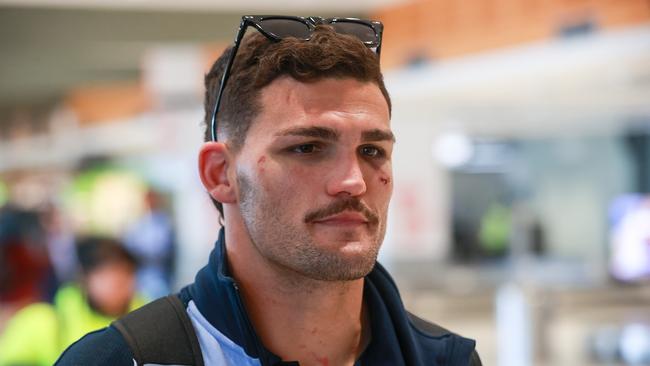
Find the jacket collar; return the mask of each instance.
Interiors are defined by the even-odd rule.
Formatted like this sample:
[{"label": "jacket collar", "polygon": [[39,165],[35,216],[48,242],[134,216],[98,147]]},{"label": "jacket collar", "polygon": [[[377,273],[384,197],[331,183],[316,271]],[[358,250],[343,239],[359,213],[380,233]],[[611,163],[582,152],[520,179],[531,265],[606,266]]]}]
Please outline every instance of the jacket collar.
[{"label": "jacket collar", "polygon": [[235,280],[231,277],[228,265],[224,231],[223,227],[219,233],[219,237],[214,248],[210,254],[208,264],[197,273],[194,283],[184,289],[181,293],[181,297],[185,303],[190,299],[194,301],[201,314],[216,328],[235,343],[241,346],[249,356],[260,359],[263,365],[271,365],[276,364],[279,358],[266,350],[261,343],[254,329],[246,311]]},{"label": "jacket collar", "polygon": [[[399,365],[432,365],[445,364],[453,359],[465,360],[467,365],[475,342],[450,333],[436,336],[430,336],[414,328],[403,305],[395,283],[383,267],[378,262],[364,281],[364,297],[370,313],[371,333],[371,341],[359,360],[362,365],[384,364]],[[198,272],[194,283],[181,291],[181,297],[186,303],[193,300],[201,313],[213,326],[234,342],[242,347],[249,356],[260,359],[262,365],[293,364],[282,362],[280,358],[269,351],[263,346],[252,325],[240,296],[236,283],[229,273],[224,232],[222,228],[215,246],[210,255],[208,264]]]}]

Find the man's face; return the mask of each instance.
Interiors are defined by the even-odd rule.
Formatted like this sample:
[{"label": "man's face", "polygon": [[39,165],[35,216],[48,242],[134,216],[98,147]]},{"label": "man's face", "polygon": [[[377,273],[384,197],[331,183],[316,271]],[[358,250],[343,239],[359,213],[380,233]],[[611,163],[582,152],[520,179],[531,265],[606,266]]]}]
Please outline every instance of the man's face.
[{"label": "man's face", "polygon": [[243,222],[258,253],[270,264],[313,279],[334,281],[358,279],[366,275],[373,267],[385,232],[387,210],[392,191],[391,155],[394,139],[390,130],[388,106],[379,88],[373,83],[360,82],[353,79],[326,79],[312,83],[301,83],[289,77],[282,77],[265,87],[261,94],[262,110],[250,128],[244,146],[235,158],[239,208]]}]

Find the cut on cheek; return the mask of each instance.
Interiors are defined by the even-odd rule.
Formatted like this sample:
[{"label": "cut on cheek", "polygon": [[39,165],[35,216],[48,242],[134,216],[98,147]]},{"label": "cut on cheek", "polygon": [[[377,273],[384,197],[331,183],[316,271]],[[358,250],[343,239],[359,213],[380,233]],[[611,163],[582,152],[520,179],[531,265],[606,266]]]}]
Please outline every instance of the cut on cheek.
[{"label": "cut on cheek", "polygon": [[263,173],[264,171],[264,166],[266,161],[266,157],[267,156],[263,155],[262,156],[261,155],[257,161],[258,172]]}]

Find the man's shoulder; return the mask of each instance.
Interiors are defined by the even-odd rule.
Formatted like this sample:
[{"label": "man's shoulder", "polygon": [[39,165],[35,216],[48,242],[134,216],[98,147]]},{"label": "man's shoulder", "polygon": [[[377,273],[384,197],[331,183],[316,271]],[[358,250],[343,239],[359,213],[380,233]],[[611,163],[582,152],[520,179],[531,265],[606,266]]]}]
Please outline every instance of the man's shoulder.
[{"label": "man's shoulder", "polygon": [[462,337],[447,329],[429,321],[423,319],[407,311],[410,325],[419,333],[426,338],[430,338],[453,337],[458,339],[466,348],[468,346],[472,348],[469,366],[481,366],[482,363],[478,354],[474,347],[475,347],[475,341]]},{"label": "man's shoulder", "polygon": [[127,344],[121,334],[114,327],[110,326],[109,327],[89,333],[80,339],[65,350],[55,364],[56,366],[77,365],[98,365],[133,366],[133,355]]}]

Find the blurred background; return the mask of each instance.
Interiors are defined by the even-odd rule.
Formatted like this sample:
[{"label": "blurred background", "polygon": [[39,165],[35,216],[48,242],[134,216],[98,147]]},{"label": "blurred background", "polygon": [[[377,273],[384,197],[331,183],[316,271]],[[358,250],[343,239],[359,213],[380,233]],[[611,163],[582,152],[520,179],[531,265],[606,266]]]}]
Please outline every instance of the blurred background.
[{"label": "blurred background", "polygon": [[380,259],[394,274],[408,309],[475,340],[485,365],[650,365],[650,0],[400,0],[316,1],[276,0],[273,4],[256,0],[224,1],[0,0],[0,305],[0,330],[15,311],[28,303],[50,299],[59,285],[76,277],[74,242],[79,234],[117,237],[139,259],[138,288],[147,298],[156,298],[191,282],[214,243],[219,225],[216,213],[196,173],[196,155],[202,140],[202,77],[207,68],[234,36],[242,14],[281,14],[364,17],[385,23],[382,64],[394,107],[392,125],[398,141],[394,153],[395,188],[387,236]]}]

